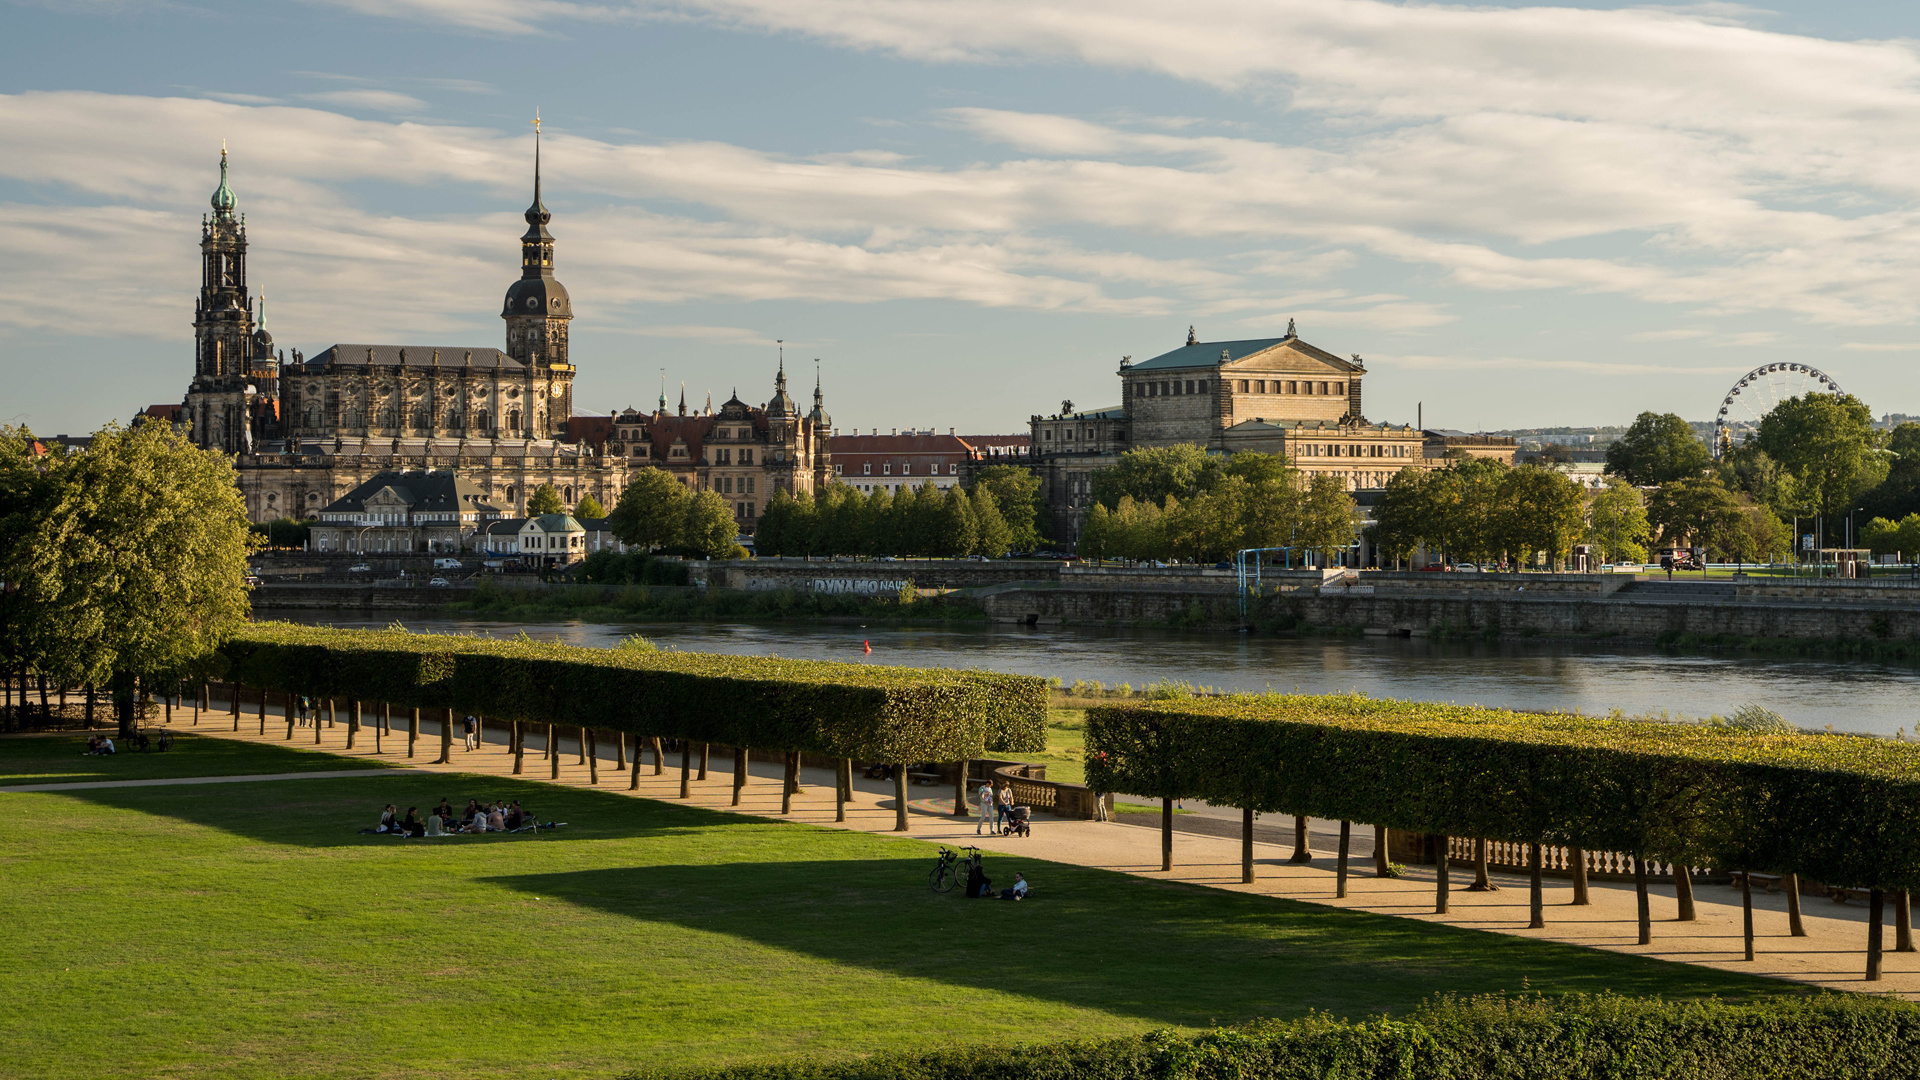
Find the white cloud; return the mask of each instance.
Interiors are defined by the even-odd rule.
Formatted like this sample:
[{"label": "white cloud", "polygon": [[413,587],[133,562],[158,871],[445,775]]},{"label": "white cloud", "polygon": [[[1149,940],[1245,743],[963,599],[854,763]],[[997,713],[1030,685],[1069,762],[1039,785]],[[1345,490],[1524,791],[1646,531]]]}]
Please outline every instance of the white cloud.
[{"label": "white cloud", "polygon": [[355,108],[363,108],[393,113],[416,113],[426,110],[426,103],[418,98],[398,92],[374,89],[355,89],[302,94],[303,99],[320,103]]}]

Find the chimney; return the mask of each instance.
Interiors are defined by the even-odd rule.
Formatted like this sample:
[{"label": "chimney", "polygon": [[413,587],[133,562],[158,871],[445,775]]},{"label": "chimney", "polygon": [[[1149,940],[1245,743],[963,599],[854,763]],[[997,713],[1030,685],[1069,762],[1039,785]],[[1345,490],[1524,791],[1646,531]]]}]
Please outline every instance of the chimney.
[{"label": "chimney", "polygon": [[954,436],[955,430],[952,426],[949,429],[949,436]]},{"label": "chimney", "polygon": [[899,434],[898,428],[893,428],[895,429],[891,429],[891,433],[895,436]]}]

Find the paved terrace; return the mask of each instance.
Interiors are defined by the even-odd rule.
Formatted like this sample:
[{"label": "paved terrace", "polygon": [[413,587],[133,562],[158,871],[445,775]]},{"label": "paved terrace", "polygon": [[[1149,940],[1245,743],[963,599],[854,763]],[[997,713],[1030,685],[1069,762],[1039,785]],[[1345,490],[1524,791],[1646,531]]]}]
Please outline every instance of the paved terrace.
[{"label": "paved terrace", "polygon": [[[1030,839],[977,836],[974,819],[954,817],[950,788],[912,787],[910,838],[927,844],[930,868],[936,845],[978,845],[991,856],[988,868],[1000,885],[1029,858],[1092,867],[1194,886],[1250,893],[1524,937],[1529,937],[1785,979],[1830,989],[1888,993],[1920,1001],[1920,953],[1896,953],[1890,927],[1881,982],[1864,981],[1867,905],[1802,897],[1806,937],[1788,935],[1785,895],[1755,890],[1756,960],[1744,961],[1739,891],[1725,886],[1696,887],[1697,921],[1676,922],[1672,886],[1653,889],[1653,942],[1638,946],[1636,898],[1631,884],[1592,882],[1589,907],[1573,907],[1571,882],[1548,877],[1545,887],[1545,929],[1529,929],[1529,890],[1525,876],[1493,873],[1497,891],[1471,893],[1472,866],[1453,866],[1449,915],[1433,914],[1435,875],[1432,867],[1411,867],[1402,879],[1378,878],[1357,853],[1371,850],[1371,828],[1354,827],[1347,898],[1336,899],[1333,844],[1337,822],[1312,822],[1313,863],[1291,865],[1291,818],[1262,816],[1255,842],[1256,883],[1242,884],[1237,820],[1227,836],[1175,831],[1172,873],[1160,872],[1160,831],[1147,825],[1055,819],[1036,813]],[[449,765],[434,764],[440,749],[440,726],[426,719],[411,759],[403,722],[376,741],[371,710],[350,752],[344,717],[333,727],[298,727],[289,744],[284,716],[269,715],[264,736],[251,701],[235,732],[229,710],[174,709],[175,730],[381,761],[425,772],[508,778],[513,770],[505,725],[489,726],[480,749],[464,751],[456,729]],[[844,823],[836,823],[831,770],[803,769],[803,793],[794,797],[790,820],[883,834],[893,830],[896,817],[891,783],[856,776]],[[691,781],[691,804],[763,817],[781,817],[780,766],[770,762],[753,762],[740,807],[733,807],[732,750],[715,746],[705,781]],[[678,754],[656,775],[650,754],[640,772],[638,790],[629,791],[630,772],[616,770],[611,739],[599,745],[599,790],[650,799],[681,802]],[[561,736],[559,780],[550,780],[541,727],[530,729],[522,780],[587,788],[591,781],[576,738]],[[444,792],[455,801],[489,797],[484,782],[465,781]],[[104,786],[93,782],[0,788],[0,792]],[[318,780],[357,773],[344,771],[250,778]],[[1259,842],[1275,826],[1283,827],[1286,843]],[[1044,869],[1028,876],[1044,890]],[[191,777],[166,783],[215,782]],[[369,825],[379,808],[368,805]]]}]

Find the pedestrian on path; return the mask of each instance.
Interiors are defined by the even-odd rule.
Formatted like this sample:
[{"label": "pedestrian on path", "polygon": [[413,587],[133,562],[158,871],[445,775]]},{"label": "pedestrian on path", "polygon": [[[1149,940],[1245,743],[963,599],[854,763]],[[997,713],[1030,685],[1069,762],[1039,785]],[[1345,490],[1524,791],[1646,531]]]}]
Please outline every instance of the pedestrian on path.
[{"label": "pedestrian on path", "polygon": [[475,740],[477,721],[473,715],[466,715],[463,726],[464,749],[472,752],[475,748]]},{"label": "pedestrian on path", "polygon": [[979,790],[979,815],[976,827],[976,835],[980,835],[983,828],[989,830],[989,834],[997,835],[998,831],[994,806],[995,801],[993,789],[990,782],[982,784]]},{"label": "pedestrian on path", "polygon": [[1003,780],[995,798],[996,832],[1005,834],[1008,823],[1008,817],[1013,804],[1013,792],[1010,781]]}]

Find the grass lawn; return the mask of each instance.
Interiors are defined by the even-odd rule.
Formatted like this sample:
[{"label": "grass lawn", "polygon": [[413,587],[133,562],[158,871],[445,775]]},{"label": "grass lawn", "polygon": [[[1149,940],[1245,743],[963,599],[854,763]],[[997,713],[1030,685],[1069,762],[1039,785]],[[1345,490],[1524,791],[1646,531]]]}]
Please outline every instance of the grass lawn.
[{"label": "grass lawn", "polygon": [[[0,785],[211,776],[243,775],[385,767],[379,761],[341,758],[332,754],[298,752],[191,734],[191,729],[173,728],[173,748],[166,752],[131,753],[116,739],[121,751],[112,757],[85,756],[87,733],[0,736]],[[312,728],[296,729],[296,740],[313,738]],[[362,732],[361,738],[372,739],[371,730]],[[242,724],[258,722],[250,717],[243,717]]]},{"label": "grass lawn", "polygon": [[[640,1064],[710,1063],[798,1053],[840,1055],[972,1041],[1037,1041],[1300,1015],[1315,1008],[1346,1017],[1406,1009],[1437,992],[1608,990],[1686,996],[1784,990],[1782,984],[1656,961],[990,855],[996,877],[1023,868],[1038,893],[1030,903],[972,902],[926,889],[931,845],[531,783],[397,771],[389,777],[12,794],[0,799],[17,828],[0,854],[0,979],[10,1008],[0,1031],[0,1072],[49,1080],[154,1077],[607,1077]],[[548,836],[393,840],[356,834],[386,802],[424,807],[442,797],[514,798],[569,826]],[[265,747],[255,768],[286,769],[304,755]]]}]

